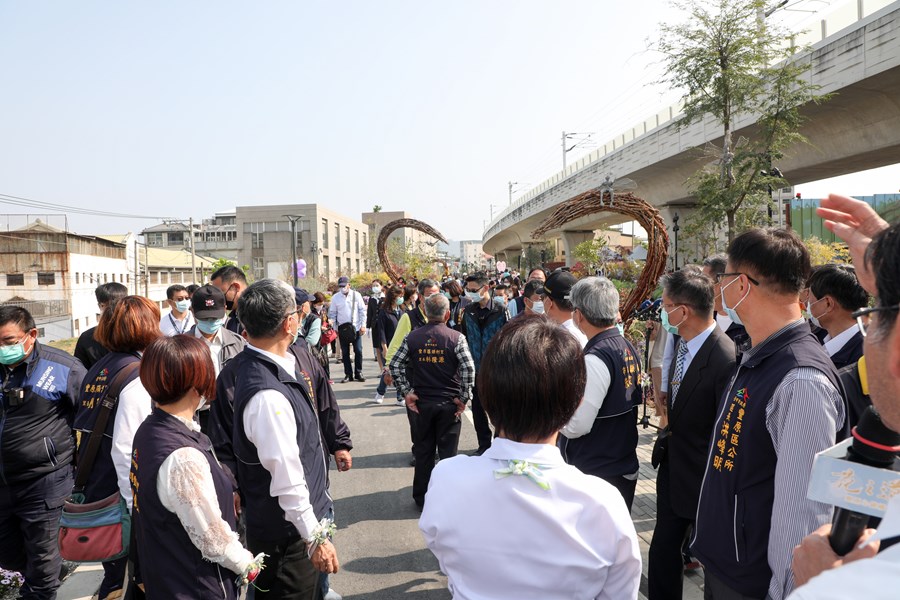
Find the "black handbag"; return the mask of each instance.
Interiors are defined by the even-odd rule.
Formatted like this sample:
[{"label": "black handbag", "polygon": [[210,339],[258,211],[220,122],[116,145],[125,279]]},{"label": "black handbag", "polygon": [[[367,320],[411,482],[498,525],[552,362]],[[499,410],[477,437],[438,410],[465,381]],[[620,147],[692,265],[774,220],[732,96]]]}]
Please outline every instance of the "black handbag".
[{"label": "black handbag", "polygon": [[353,323],[353,315],[355,311],[357,300],[356,292],[354,292],[354,299],[350,316],[350,322],[345,323],[338,325],[338,335],[340,340],[344,343],[353,343],[356,341],[358,333]]}]

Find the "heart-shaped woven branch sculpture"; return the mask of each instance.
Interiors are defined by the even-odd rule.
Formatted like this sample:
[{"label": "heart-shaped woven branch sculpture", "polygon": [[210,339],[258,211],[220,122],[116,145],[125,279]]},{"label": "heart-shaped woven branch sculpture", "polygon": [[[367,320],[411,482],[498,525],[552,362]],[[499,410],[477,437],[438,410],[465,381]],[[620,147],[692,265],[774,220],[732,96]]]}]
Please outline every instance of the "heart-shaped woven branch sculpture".
[{"label": "heart-shaped woven branch sculpture", "polygon": [[595,188],[570,199],[562,204],[532,232],[532,238],[537,239],[543,236],[549,231],[562,228],[565,224],[582,217],[603,212],[608,212],[626,215],[639,222],[648,234],[648,246],[647,259],[643,270],[634,288],[628,296],[619,306],[623,320],[629,321],[633,311],[657,286],[660,277],[664,271],[667,259],[669,240],[665,224],[658,210],[650,204],[628,192],[615,192],[614,199],[606,189]]},{"label": "heart-shaped woven branch sculpture", "polygon": [[399,219],[387,223],[380,231],[377,241],[377,254],[381,265],[384,271],[394,284],[399,284],[400,276],[394,266],[390,261],[387,254],[387,242],[390,235],[398,229],[407,228],[415,229],[447,244],[447,241],[441,233],[426,223],[415,219]]}]

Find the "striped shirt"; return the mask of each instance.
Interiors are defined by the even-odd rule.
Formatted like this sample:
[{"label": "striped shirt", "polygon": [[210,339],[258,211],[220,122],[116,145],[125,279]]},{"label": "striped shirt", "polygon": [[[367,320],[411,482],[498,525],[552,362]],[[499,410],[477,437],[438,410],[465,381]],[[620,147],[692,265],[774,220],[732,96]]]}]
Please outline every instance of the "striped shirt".
[{"label": "striped shirt", "polygon": [[[831,522],[833,506],[806,499],[813,458],[817,453],[835,445],[836,433],[843,424],[846,417],[843,398],[824,373],[814,368],[800,367],[787,373],[768,402],[766,409],[766,426],[779,459],[776,467],[774,497],[768,547],[768,561],[773,574],[767,595],[774,600],[782,600],[794,589],[794,580],[791,564],[793,548],[808,534],[823,524]],[[807,326],[805,321],[801,320],[789,324],[743,354],[741,363],[745,364],[769,341],[793,327]]]}]

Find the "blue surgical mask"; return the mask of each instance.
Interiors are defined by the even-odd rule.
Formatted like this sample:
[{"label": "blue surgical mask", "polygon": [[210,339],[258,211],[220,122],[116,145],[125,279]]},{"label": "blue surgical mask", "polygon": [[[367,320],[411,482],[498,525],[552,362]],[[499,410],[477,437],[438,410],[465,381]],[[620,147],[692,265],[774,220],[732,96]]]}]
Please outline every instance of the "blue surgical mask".
[{"label": "blue surgical mask", "polygon": [[379,286],[372,286],[372,294],[377,296],[378,295],[381,293],[381,287]]},{"label": "blue surgical mask", "polygon": [[[678,335],[679,331],[678,329],[681,324],[683,324],[687,317],[687,315],[676,325],[672,325],[669,320],[669,312],[664,307],[660,312],[661,324],[665,330],[669,333],[673,335]],[[677,310],[678,307],[675,307],[672,311]]]},{"label": "blue surgical mask", "polygon": [[395,298],[395,303],[398,307],[399,306],[403,304],[403,300],[402,296],[397,296],[399,297]]},{"label": "blue surgical mask", "polygon": [[498,306],[506,307],[507,303],[506,298],[503,296],[495,296],[493,299],[494,304]]},{"label": "blue surgical mask", "polygon": [[200,332],[209,335],[215,335],[224,324],[225,320],[224,317],[219,319],[205,319],[197,320],[197,327]]},{"label": "blue surgical mask", "polygon": [[624,327],[623,323],[618,323],[617,322],[616,327],[621,335],[624,337]]},{"label": "blue surgical mask", "polygon": [[451,296],[449,292],[444,291],[440,293],[449,300],[450,298],[451,300]]},{"label": "blue surgical mask", "polygon": [[472,302],[480,302],[482,299],[481,294],[478,292],[467,291],[466,293],[466,297]]},{"label": "blue surgical mask", "polygon": [[16,364],[25,358],[26,354],[24,347],[24,342],[27,336],[13,345],[5,346],[0,346],[0,364],[7,365]]},{"label": "blue surgical mask", "polygon": [[539,314],[544,314],[544,301],[533,301],[531,308],[532,312]]},{"label": "blue surgical mask", "polygon": [[725,289],[739,279],[739,277],[733,280],[726,285],[722,287],[720,293],[723,307],[727,315],[731,318],[733,322],[739,325],[744,325],[735,309],[744,301],[749,294],[749,287],[746,294],[737,303],[734,307],[728,307],[725,300],[724,291]]},{"label": "blue surgical mask", "polygon": [[176,302],[175,303],[176,310],[180,313],[186,313],[190,309],[191,305],[190,299],[181,300]]}]

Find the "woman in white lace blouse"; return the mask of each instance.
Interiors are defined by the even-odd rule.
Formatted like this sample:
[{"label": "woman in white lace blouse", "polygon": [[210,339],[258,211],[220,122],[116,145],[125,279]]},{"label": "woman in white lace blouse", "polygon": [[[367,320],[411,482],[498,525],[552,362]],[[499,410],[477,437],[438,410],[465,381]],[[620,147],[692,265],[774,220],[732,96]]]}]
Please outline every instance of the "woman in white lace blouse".
[{"label": "woman in white lace blouse", "polygon": [[641,560],[635,529],[621,495],[612,485],[565,463],[555,443],[558,431],[570,420],[581,400],[586,386],[586,369],[579,342],[564,329],[540,315],[524,315],[512,320],[493,338],[479,368],[477,385],[482,404],[497,432],[490,448],[480,456],[460,456],[440,461],[433,472],[419,524],[427,544],[438,559],[454,599],[511,598],[518,600],[624,600],[637,598],[641,572]]},{"label": "woman in white lace blouse", "polygon": [[147,347],[141,362],[140,379],[157,406],[139,428],[134,440],[130,479],[133,492],[133,512],[141,574],[148,599],[190,598],[236,598],[239,584],[253,580],[261,567],[261,556],[255,557],[242,546],[235,531],[234,479],[216,460],[210,442],[193,419],[195,411],[215,395],[215,372],[208,349],[199,339],[179,334],[172,338],[160,338]]}]

